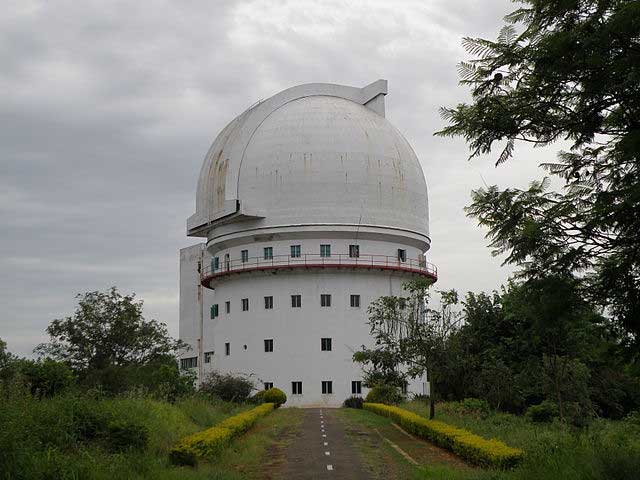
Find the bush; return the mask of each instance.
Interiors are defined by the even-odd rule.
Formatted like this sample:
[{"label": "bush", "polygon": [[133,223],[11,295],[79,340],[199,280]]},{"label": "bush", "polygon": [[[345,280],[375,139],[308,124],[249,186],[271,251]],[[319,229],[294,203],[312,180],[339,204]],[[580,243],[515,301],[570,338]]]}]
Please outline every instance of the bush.
[{"label": "bush", "polygon": [[351,396],[346,399],[343,403],[343,407],[348,408],[362,409],[364,401],[362,397],[356,396]]},{"label": "bush", "polygon": [[430,420],[398,407],[365,402],[364,408],[378,414],[389,417],[397,422],[406,430],[421,438],[431,441],[439,446],[450,450],[464,458],[470,462],[481,466],[503,468],[510,468],[516,465],[522,460],[523,450],[512,448],[497,439],[487,440],[470,432],[439,421]]},{"label": "bush", "polygon": [[524,415],[531,421],[537,423],[548,423],[559,416],[557,405],[553,402],[546,400],[538,405],[534,405],[529,407]]},{"label": "bush", "polygon": [[264,395],[266,391],[267,390],[260,390],[255,394],[251,397],[249,398],[249,402],[252,403],[256,404],[260,404],[264,403]]},{"label": "bush", "polygon": [[120,451],[132,449],[141,450],[147,446],[149,439],[149,433],[146,427],[135,423],[119,421],[108,424],[105,441],[107,446],[110,450],[116,451]]},{"label": "bush", "polygon": [[366,397],[366,402],[375,403],[380,403],[388,405],[397,404],[404,400],[397,386],[380,384],[374,386],[369,392]]},{"label": "bush", "polygon": [[287,397],[285,393],[281,390],[277,388],[271,388],[271,389],[263,391],[261,398],[262,402],[269,403],[274,403],[276,409],[287,401]]},{"label": "bush", "polygon": [[201,386],[201,391],[208,394],[216,396],[225,401],[240,402],[246,401],[254,388],[253,382],[244,376],[229,374],[222,374],[218,372],[211,372],[205,379]]},{"label": "bush", "polygon": [[69,366],[63,363],[48,359],[40,361],[26,360],[18,361],[19,369],[32,394],[39,398],[46,397],[50,397],[67,389],[75,383],[75,375]]},{"label": "bush", "polygon": [[473,416],[483,418],[487,416],[490,412],[490,406],[488,402],[482,399],[472,398],[465,398],[461,403],[461,407],[462,413]]},{"label": "bush", "polygon": [[233,437],[238,435],[246,431],[261,417],[272,411],[276,406],[272,403],[264,403],[264,404],[242,413],[228,418],[214,427],[208,429],[189,436],[182,439],[170,452],[170,459],[172,463],[179,465],[196,465],[199,459],[204,459],[213,457],[229,443]]}]

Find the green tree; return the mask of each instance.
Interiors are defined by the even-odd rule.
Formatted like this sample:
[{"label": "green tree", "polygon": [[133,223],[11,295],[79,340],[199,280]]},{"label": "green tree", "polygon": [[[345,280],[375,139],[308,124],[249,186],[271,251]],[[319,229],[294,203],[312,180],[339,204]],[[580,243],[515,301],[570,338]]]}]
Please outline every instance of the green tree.
[{"label": "green tree", "polygon": [[640,3],[636,0],[572,0],[559,2],[552,0],[521,0],[523,6],[506,17],[507,24],[501,31],[496,41],[478,38],[465,38],[463,44],[473,58],[459,65],[461,83],[470,87],[473,98],[471,103],[442,109],[443,118],[449,123],[437,135],[465,137],[471,151],[471,157],[491,152],[497,142],[503,146],[496,164],[506,162],[513,154],[518,141],[543,146],[561,140],[571,141],[570,149],[559,154],[557,161],[542,165],[565,185],[561,193],[549,191],[549,181],[534,182],[527,190],[490,188],[475,191],[467,213],[487,227],[491,245],[497,253],[507,253],[506,262],[522,265],[527,278],[586,271],[586,293],[607,310],[628,334],[627,340],[638,352],[640,347],[640,205]]},{"label": "green tree", "polygon": [[370,332],[375,341],[373,348],[364,347],[353,355],[354,360],[363,363],[365,372],[365,381],[370,386],[383,383],[399,386],[408,378],[416,378],[427,374],[430,382],[430,417],[435,416],[435,387],[443,376],[448,359],[446,353],[446,341],[458,327],[460,316],[455,307],[458,303],[458,294],[453,290],[440,292],[440,308],[436,310],[428,308],[428,289],[431,283],[422,279],[408,282],[403,286],[407,294],[403,297],[393,296],[385,296],[372,303],[369,308],[369,320]]},{"label": "green tree", "polygon": [[41,355],[68,363],[74,370],[84,376],[89,372],[94,372],[114,367],[151,364],[172,357],[181,349],[186,348],[186,343],[170,338],[165,324],[152,320],[146,321],[142,314],[143,302],[135,300],[135,294],[123,295],[114,287],[105,292],[89,292],[78,296],[78,306],[73,316],[52,321],[47,330],[50,337],[49,343],[39,345],[35,351]]}]

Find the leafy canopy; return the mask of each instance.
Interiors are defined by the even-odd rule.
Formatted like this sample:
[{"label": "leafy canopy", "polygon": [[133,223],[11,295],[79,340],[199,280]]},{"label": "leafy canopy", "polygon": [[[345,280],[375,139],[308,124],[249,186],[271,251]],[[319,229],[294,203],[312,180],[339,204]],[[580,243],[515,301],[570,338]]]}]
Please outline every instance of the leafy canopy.
[{"label": "leafy canopy", "polygon": [[36,352],[44,356],[67,362],[77,371],[93,371],[120,366],[149,364],[165,360],[187,345],[181,341],[172,339],[169,335],[165,324],[152,320],[146,321],[142,314],[143,301],[135,301],[135,295],[121,295],[116,288],[112,288],[105,292],[89,292],[78,296],[78,306],[73,316],[52,321],[47,330],[51,342],[37,346]]},{"label": "leafy canopy", "polygon": [[495,253],[506,253],[506,262],[524,266],[523,274],[530,278],[553,274],[580,274],[585,276],[586,294],[606,309],[628,333],[628,341],[640,349],[640,178],[640,2],[629,0],[522,0],[522,7],[505,17],[507,23],[495,41],[478,38],[465,38],[463,42],[472,59],[459,65],[460,82],[471,89],[473,102],[440,110],[448,124],[437,135],[465,137],[473,157],[491,152],[497,143],[503,146],[496,163],[503,163],[513,156],[517,141],[542,146],[561,140],[570,142],[570,151],[561,151],[556,162],[541,165],[552,175],[560,179],[564,186],[562,193],[549,191],[549,180],[534,182],[528,190],[489,188],[475,191],[467,212],[487,228]]}]

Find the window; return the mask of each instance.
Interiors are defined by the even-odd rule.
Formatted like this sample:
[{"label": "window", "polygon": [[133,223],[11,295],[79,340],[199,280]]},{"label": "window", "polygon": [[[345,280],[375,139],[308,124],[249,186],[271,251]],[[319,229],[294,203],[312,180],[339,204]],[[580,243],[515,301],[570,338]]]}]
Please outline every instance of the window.
[{"label": "window", "polygon": [[226,343],[225,344],[225,355],[228,356],[230,355],[230,343],[228,342]]},{"label": "window", "polygon": [[213,350],[208,352],[204,352],[204,363],[211,363],[211,359],[214,354]]},{"label": "window", "polygon": [[407,395],[408,389],[408,382],[404,381],[401,386],[401,391],[403,395]]},{"label": "window", "polygon": [[245,298],[241,300],[242,307],[242,311],[248,311],[249,309],[249,299],[247,298]]},{"label": "window", "polygon": [[352,394],[355,395],[360,395],[362,392],[362,382],[360,381],[352,381]]},{"label": "window", "polygon": [[230,301],[226,301],[225,304],[225,313],[228,314],[230,313],[231,305],[230,307],[231,303]]},{"label": "window", "polygon": [[291,295],[291,304],[292,308],[301,308],[301,295]]},{"label": "window", "polygon": [[333,393],[332,388],[332,381],[322,381],[322,394],[331,394]]},{"label": "window", "polygon": [[354,294],[350,295],[350,306],[355,308],[359,308],[360,306],[360,295],[352,295]]},{"label": "window", "polygon": [[212,260],[212,269],[215,271],[219,269],[219,257],[214,257]]},{"label": "window", "polygon": [[292,384],[292,394],[295,395],[301,395],[302,393],[302,382],[300,381],[294,381],[290,383]]},{"label": "window", "polygon": [[323,244],[324,245],[320,245],[320,256],[323,257],[330,257],[331,255],[331,245]]},{"label": "window", "polygon": [[242,250],[241,253],[241,259],[242,263],[247,263],[248,261],[248,250]]},{"label": "window", "polygon": [[324,307],[330,307],[331,305],[331,295],[329,294],[321,294],[321,306]]},{"label": "window", "polygon": [[273,309],[273,296],[265,296],[264,299],[264,308],[267,309]]},{"label": "window", "polygon": [[321,338],[321,351],[331,351],[332,349],[332,339],[330,338]]},{"label": "window", "polygon": [[196,357],[188,357],[190,358],[185,358],[181,359],[180,363],[181,369],[186,369],[193,368],[197,367],[197,362],[198,358]]},{"label": "window", "polygon": [[225,256],[225,270],[230,270],[230,257],[228,253],[226,253]]},{"label": "window", "polygon": [[265,339],[264,342],[264,351],[267,352],[273,352],[273,339]]},{"label": "window", "polygon": [[352,258],[358,258],[359,256],[359,245],[349,245],[349,257]]},{"label": "window", "polygon": [[264,382],[264,390],[268,390],[273,388],[273,382]]},{"label": "window", "polygon": [[210,318],[213,319],[217,317],[218,315],[218,304],[213,304],[215,305],[211,305],[210,310]]},{"label": "window", "polygon": [[291,248],[291,257],[293,258],[297,258],[301,257],[301,246],[299,245],[291,245],[290,250]]},{"label": "window", "polygon": [[269,260],[273,259],[273,248],[271,247],[264,247],[263,252],[264,250],[264,258],[265,260]]},{"label": "window", "polygon": [[398,260],[401,262],[405,262],[406,260],[406,250],[402,249],[398,249],[397,253],[398,257]]}]

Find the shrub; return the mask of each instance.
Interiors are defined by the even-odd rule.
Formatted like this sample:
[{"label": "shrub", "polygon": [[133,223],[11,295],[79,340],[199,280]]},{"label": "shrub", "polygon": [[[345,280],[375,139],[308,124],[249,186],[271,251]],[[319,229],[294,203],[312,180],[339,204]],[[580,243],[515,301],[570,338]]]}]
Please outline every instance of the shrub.
[{"label": "shrub", "polygon": [[225,401],[242,402],[248,399],[254,387],[253,382],[246,377],[241,375],[225,374],[218,372],[211,372],[205,379],[201,386],[201,391],[211,395],[214,395]]},{"label": "shrub", "polygon": [[75,377],[73,372],[69,366],[63,363],[48,359],[40,361],[24,360],[19,361],[19,369],[28,385],[32,395],[40,398],[45,397],[50,397],[67,389],[75,383]]},{"label": "shrub", "polygon": [[258,404],[264,403],[264,395],[266,391],[267,390],[260,390],[249,399],[250,404],[251,403]]},{"label": "shrub", "polygon": [[281,389],[275,388],[271,388],[271,389],[263,391],[264,392],[261,397],[263,402],[268,403],[274,403],[276,409],[287,401],[287,397],[285,393]]},{"label": "shrub", "polygon": [[483,418],[487,416],[490,412],[490,406],[488,402],[482,399],[474,398],[465,398],[461,403],[462,412],[465,414]]},{"label": "shrub", "polygon": [[450,450],[472,463],[483,466],[502,468],[510,468],[521,462],[523,455],[523,450],[512,448],[500,441],[495,439],[487,440],[470,432],[439,421],[430,420],[398,407],[366,402],[364,408],[378,414],[389,417],[397,422],[406,430],[421,438],[431,441],[439,446]]},{"label": "shrub", "polygon": [[179,465],[189,465],[194,466],[199,459],[204,459],[213,457],[229,443],[233,437],[246,431],[261,417],[272,411],[276,406],[272,403],[264,403],[262,405],[228,418],[214,427],[208,429],[189,436],[182,439],[170,452],[170,459],[172,463]]},{"label": "shrub", "polygon": [[399,390],[396,386],[384,384],[378,384],[373,387],[366,396],[366,402],[387,404],[388,405],[400,403],[403,399],[403,398]]},{"label": "shrub", "polygon": [[346,399],[343,403],[343,407],[348,408],[362,409],[364,401],[362,397],[356,396],[351,396]]},{"label": "shrub", "polygon": [[73,409],[71,414],[74,431],[77,438],[82,441],[91,440],[104,434],[107,430],[110,417],[107,413],[97,408],[95,403],[82,402],[77,404]]},{"label": "shrub", "polygon": [[146,427],[142,425],[129,422],[117,421],[108,425],[105,439],[107,447],[111,450],[120,451],[132,449],[141,450],[147,446],[149,439],[149,433]]},{"label": "shrub", "polygon": [[557,405],[553,402],[546,400],[538,405],[533,405],[528,408],[525,415],[530,421],[537,423],[547,423],[558,417],[558,410]]}]

